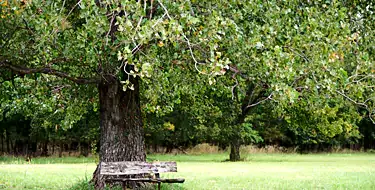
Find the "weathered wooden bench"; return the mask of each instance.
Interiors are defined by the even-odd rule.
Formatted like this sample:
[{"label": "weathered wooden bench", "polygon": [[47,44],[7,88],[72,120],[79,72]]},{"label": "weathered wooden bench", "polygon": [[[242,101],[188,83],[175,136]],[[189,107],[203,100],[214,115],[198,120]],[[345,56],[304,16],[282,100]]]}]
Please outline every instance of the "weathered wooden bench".
[{"label": "weathered wooden bench", "polygon": [[[100,175],[107,176],[112,176],[105,181],[107,182],[122,182],[123,188],[126,189],[126,183],[131,182],[143,182],[158,183],[158,189],[160,190],[160,183],[183,183],[186,179],[164,179],[160,178],[160,173],[171,172],[177,172],[177,166],[176,162],[158,162],[150,163],[146,162],[130,161],[124,162],[100,162]],[[134,177],[128,177],[131,175],[138,175],[143,174],[150,176],[148,177],[144,177],[140,178]]]}]

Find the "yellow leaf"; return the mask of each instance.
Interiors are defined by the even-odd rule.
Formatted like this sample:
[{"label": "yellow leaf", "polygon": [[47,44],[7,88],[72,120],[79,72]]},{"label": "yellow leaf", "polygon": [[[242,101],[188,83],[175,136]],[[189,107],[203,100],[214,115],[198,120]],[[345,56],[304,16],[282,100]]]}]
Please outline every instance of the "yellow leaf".
[{"label": "yellow leaf", "polygon": [[158,44],[159,47],[163,47],[164,45],[165,44],[161,41],[159,41]]},{"label": "yellow leaf", "polygon": [[167,122],[163,124],[164,128],[168,130],[173,131],[175,130],[175,126],[171,123],[169,122]]},{"label": "yellow leaf", "polygon": [[7,0],[3,1],[5,0],[0,0],[0,4],[3,8],[4,7],[8,6],[8,4]]}]

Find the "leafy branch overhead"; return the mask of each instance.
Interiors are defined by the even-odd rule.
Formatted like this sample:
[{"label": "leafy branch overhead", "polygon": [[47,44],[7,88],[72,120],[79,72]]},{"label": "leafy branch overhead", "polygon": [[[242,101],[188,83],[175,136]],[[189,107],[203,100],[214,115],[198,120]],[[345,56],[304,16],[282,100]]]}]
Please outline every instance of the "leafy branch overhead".
[{"label": "leafy branch overhead", "polygon": [[[220,58],[221,53],[217,49],[222,45],[219,40],[224,34],[224,30],[234,24],[218,15],[194,17],[190,14],[193,8],[189,2],[182,3],[142,1],[101,2],[100,7],[89,1],[80,1],[76,4],[44,2],[35,2],[20,7],[13,3],[5,7],[9,12],[3,24],[10,24],[8,30],[4,30],[2,34],[5,40],[2,47],[8,50],[2,54],[1,60],[6,61],[9,69],[15,69],[15,65],[23,64],[24,72],[41,72],[52,74],[72,80],[79,83],[75,78],[87,78],[91,80],[83,83],[91,83],[96,76],[103,78],[107,75],[113,75],[125,81],[128,78],[122,76],[120,71],[124,70],[127,74],[145,77],[151,77],[153,68],[166,65],[177,64],[189,64],[193,61],[194,68],[204,67],[201,73],[222,74],[222,70],[230,61],[226,58]],[[25,51],[33,52],[34,56],[27,57],[23,55]],[[55,59],[65,59],[65,61],[51,64]],[[126,68],[129,64],[134,68],[128,72]],[[10,39],[14,42],[27,42],[24,44],[10,43]],[[207,21],[211,22],[209,26],[202,25]],[[210,10],[205,10],[206,14],[212,14]],[[29,71],[25,71],[26,68],[33,69]],[[49,69],[54,72],[45,71]]]},{"label": "leafy branch overhead", "polygon": [[[357,51],[364,48],[360,43],[367,43],[370,35],[365,28],[371,27],[363,15],[371,14],[360,8],[350,8],[345,3],[335,2],[330,5],[316,2],[294,3],[289,4],[273,1],[265,3],[236,1],[232,2],[198,2],[194,1],[176,2],[160,1],[103,1],[98,5],[92,1],[79,1],[74,3],[60,2],[47,2],[31,1],[25,4],[8,2],[2,5],[2,21],[1,66],[23,75],[37,72],[54,75],[79,83],[96,83],[108,76],[114,76],[123,81],[124,89],[133,88],[128,80],[130,76],[152,77],[157,70],[175,69],[190,69],[209,76],[208,84],[216,83],[216,75],[227,75],[233,81],[227,85],[231,87],[232,98],[247,99],[256,97],[255,91],[261,92],[265,95],[245,106],[250,107],[271,99],[277,102],[293,102],[305,92],[328,90],[331,93],[339,92],[349,98],[345,91],[350,87],[367,81],[372,78],[366,73],[371,66],[371,62],[363,66],[358,65],[356,71],[346,65],[365,62],[367,51]],[[335,80],[342,81],[346,78],[353,81],[343,88]],[[347,50],[356,53],[344,55]],[[340,76],[338,70],[347,73]],[[258,89],[254,91],[248,87],[253,86]],[[365,89],[372,88],[370,83]],[[355,80],[357,76],[364,79]]]}]

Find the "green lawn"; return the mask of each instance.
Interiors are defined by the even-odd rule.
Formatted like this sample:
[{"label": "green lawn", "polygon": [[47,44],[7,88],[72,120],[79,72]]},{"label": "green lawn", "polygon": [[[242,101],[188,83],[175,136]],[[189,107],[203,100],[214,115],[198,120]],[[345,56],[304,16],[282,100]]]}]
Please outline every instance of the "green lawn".
[{"label": "green lawn", "polygon": [[[179,172],[172,174],[163,174],[164,177],[182,177],[186,179],[185,183],[181,185],[163,185],[163,189],[264,189],[375,189],[375,154],[367,154],[359,153],[357,154],[313,154],[309,155],[287,154],[256,154],[244,156],[246,161],[233,163],[222,161],[227,158],[227,154],[195,155],[150,155],[148,160],[173,160],[178,162],[178,168]],[[55,158],[47,158],[33,159],[34,164],[28,164],[22,159],[8,158],[0,158],[0,189],[68,189],[72,187],[85,186],[87,180],[90,179],[95,168],[95,158],[65,158],[61,159]]]}]

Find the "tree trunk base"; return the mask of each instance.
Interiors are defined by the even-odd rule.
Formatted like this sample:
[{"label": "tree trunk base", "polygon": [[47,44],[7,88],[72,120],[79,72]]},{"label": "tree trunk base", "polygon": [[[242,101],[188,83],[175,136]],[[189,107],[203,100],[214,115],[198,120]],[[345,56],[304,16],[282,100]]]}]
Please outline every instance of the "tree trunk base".
[{"label": "tree trunk base", "polygon": [[240,144],[239,140],[235,139],[237,140],[233,140],[231,143],[230,156],[230,161],[234,161],[233,162],[237,161],[241,161],[240,154]]},{"label": "tree trunk base", "polygon": [[93,174],[93,179],[92,179],[95,189],[104,189],[105,187],[105,180],[103,176],[104,175],[100,175],[99,165],[98,165],[95,170]]},{"label": "tree trunk base", "polygon": [[[123,86],[118,79],[112,76],[108,76],[98,85],[100,108],[100,133],[101,137],[100,142],[100,162],[142,161],[146,161],[143,126],[141,114],[140,103],[139,85],[138,78],[130,77],[129,82],[134,85],[134,90],[123,91]],[[143,175],[109,176],[100,175],[100,168],[98,166],[93,175],[93,182],[95,186],[95,189],[102,189],[107,186],[111,187],[117,185],[124,186],[128,188],[135,188],[144,187],[145,183],[136,183],[130,182],[126,184],[120,184],[123,182],[111,182],[111,178],[123,177],[130,178],[137,177],[135,178],[143,177]]]}]

